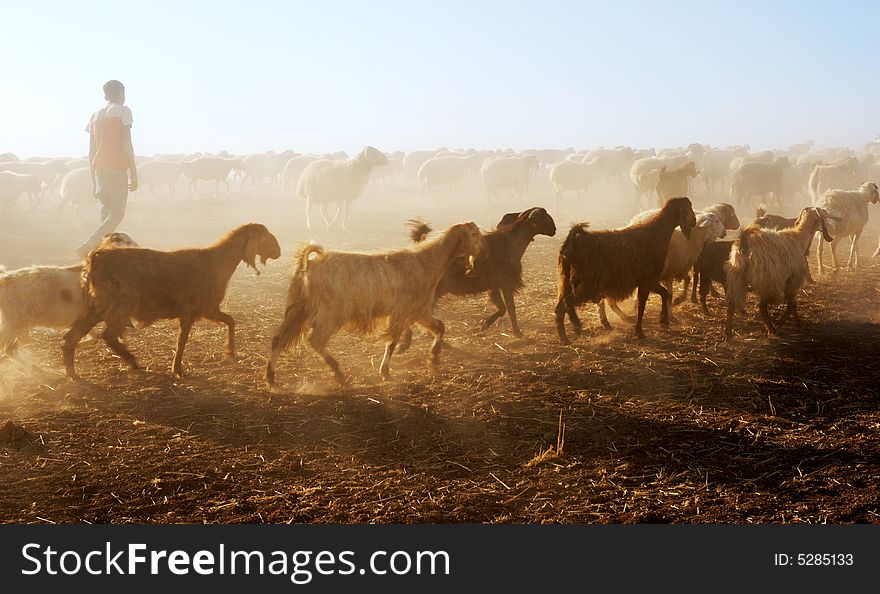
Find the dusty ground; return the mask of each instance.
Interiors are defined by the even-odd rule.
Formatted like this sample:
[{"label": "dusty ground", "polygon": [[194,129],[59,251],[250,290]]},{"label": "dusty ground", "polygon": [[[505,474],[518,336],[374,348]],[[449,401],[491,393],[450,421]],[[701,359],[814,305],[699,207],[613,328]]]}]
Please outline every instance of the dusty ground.
[{"label": "dusty ground", "polygon": [[[393,381],[379,382],[380,339],[339,334],[329,347],[353,379],[351,388],[337,388],[327,367],[311,352],[287,353],[279,368],[280,390],[270,393],[260,381],[271,334],[280,320],[292,254],[296,243],[314,237],[328,248],[367,250],[406,243],[403,220],[422,213],[438,226],[472,218],[486,228],[517,205],[485,205],[481,196],[444,203],[419,203],[405,190],[374,188],[356,207],[349,231],[306,233],[296,200],[255,196],[164,202],[135,199],[123,228],[144,245],[163,247],[210,243],[239,222],[264,221],[282,242],[283,256],[258,277],[242,265],[230,284],[225,307],[238,321],[239,362],[223,360],[224,329],[205,321],[196,325],[184,360],[190,375],[180,380],[169,373],[176,332],[173,322],[161,323],[130,337],[129,343],[147,372],[130,372],[99,343],[79,347],[77,363],[85,382],[76,385],[60,376],[60,331],[34,331],[24,353],[37,368],[0,359],[0,427],[0,470],[0,521],[21,523],[128,522],[316,522],[722,523],[880,522],[880,354],[879,263],[869,260],[878,236],[874,230],[863,241],[865,271],[821,278],[801,299],[804,328],[784,327],[780,338],[767,339],[754,312],[737,320],[738,339],[733,346],[720,343],[722,305],[714,300],[711,320],[704,321],[696,305],[679,306],[680,324],[665,332],[658,327],[656,296],[649,305],[645,340],[637,341],[626,323],[604,333],[591,307],[581,309],[587,332],[570,347],[559,346],[552,325],[555,255],[568,227],[562,220],[556,238],[540,237],[525,254],[526,287],[517,304],[525,339],[513,338],[506,318],[484,333],[477,324],[489,308],[482,298],[443,301],[439,311],[453,346],[435,372],[426,366],[427,337],[417,334],[413,350],[392,360]],[[47,211],[23,216],[0,235],[0,262],[12,267],[33,263],[66,263],[85,231]],[[535,462],[535,455],[557,445],[560,413],[564,424],[564,445],[559,455]]]}]

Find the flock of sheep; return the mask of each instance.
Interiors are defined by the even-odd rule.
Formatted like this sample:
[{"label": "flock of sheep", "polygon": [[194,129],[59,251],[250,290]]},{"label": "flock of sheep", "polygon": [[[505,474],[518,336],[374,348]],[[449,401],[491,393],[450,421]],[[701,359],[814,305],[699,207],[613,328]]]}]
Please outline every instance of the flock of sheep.
[{"label": "flock of sheep", "polygon": [[[545,175],[556,191],[553,215],[569,214],[572,192],[579,202],[596,193],[634,197],[637,213],[624,228],[595,230],[584,222],[572,226],[558,252],[555,321],[560,342],[567,345],[566,316],[577,334],[582,330],[576,307],[594,302],[603,326],[610,327],[605,310],[606,301],[622,320],[632,321],[618,304],[637,294],[635,333],[641,338],[645,305],[651,292],[661,296],[660,323],[674,321],[674,304],[685,300],[693,279],[692,302],[699,291],[703,312],[715,282],[723,286],[727,303],[726,339],[733,338],[733,316],[745,309],[748,293],[754,293],[767,332],[789,317],[798,323],[797,296],[812,279],[808,262],[810,245],[818,233],[817,268],[822,274],[824,244],[829,242],[835,268],[839,267],[836,249],[843,237],[853,240],[847,267],[859,267],[858,240],[868,220],[868,205],[880,201],[876,180],[880,175],[880,142],[869,145],[859,154],[849,149],[814,150],[810,142],[784,150],[750,153],[747,146],[718,149],[696,144],[680,149],[639,151],[626,147],[590,150],[478,151],[419,151],[387,154],[368,146],[356,155],[301,155],[291,152],[237,157],[227,154],[212,156],[159,155],[138,165],[141,184],[156,195],[162,186],[170,196],[183,177],[190,193],[205,179],[229,186],[229,181],[296,194],[304,201],[306,226],[311,227],[310,208],[317,206],[327,227],[340,218],[344,228],[350,208],[369,182],[380,184],[401,176],[417,182],[422,199],[442,191],[457,196],[462,184],[481,179],[488,201],[524,201],[536,176]],[[429,226],[412,221],[414,248],[371,254],[332,251],[311,243],[296,254],[282,321],[271,342],[264,379],[274,385],[278,359],[285,350],[305,339],[343,385],[349,380],[327,348],[329,340],[343,328],[366,335],[381,329],[386,342],[379,372],[387,379],[392,353],[410,347],[412,325],[420,325],[434,336],[430,362],[436,363],[444,345],[444,323],[434,316],[435,302],[444,295],[487,294],[495,309],[481,324],[485,329],[507,313],[516,336],[521,336],[513,297],[523,287],[522,256],[536,235],[555,236],[557,224],[546,208],[535,207],[506,214],[493,231],[483,232],[472,222],[457,223],[428,241]],[[125,234],[112,234],[79,265],[65,267],[35,266],[0,274],[0,348],[13,357],[19,340],[33,327],[68,328],[61,351],[68,376],[75,377],[75,347],[98,323],[106,323],[100,337],[132,368],[138,364],[122,339],[127,329],[163,319],[179,319],[180,328],[172,370],[183,374],[182,357],[192,325],[202,317],[228,326],[227,354],[235,353],[235,320],[220,308],[230,278],[241,261],[257,270],[257,262],[281,257],[279,242],[265,226],[253,223],[234,229],[211,247],[161,251],[139,247]],[[0,203],[14,210],[22,194],[35,209],[48,194],[61,207],[82,204],[82,185],[89,184],[88,168],[80,162],[60,160],[20,161],[9,153],[0,156]],[[796,218],[768,214],[766,204],[779,210],[805,204]],[[756,221],[743,227],[735,209],[756,213]],[[783,316],[774,321],[768,307],[785,304]],[[677,299],[673,291],[679,280],[686,284]],[[740,230],[735,240],[723,240],[732,230]],[[695,201],[708,205],[695,211]]]}]

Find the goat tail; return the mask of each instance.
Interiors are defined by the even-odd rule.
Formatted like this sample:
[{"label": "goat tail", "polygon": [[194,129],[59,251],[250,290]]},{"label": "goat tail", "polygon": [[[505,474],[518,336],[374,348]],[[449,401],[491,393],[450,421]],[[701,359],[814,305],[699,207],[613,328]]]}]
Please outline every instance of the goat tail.
[{"label": "goat tail", "polygon": [[297,262],[296,270],[302,272],[307,272],[309,265],[309,258],[312,253],[317,254],[319,260],[325,256],[325,250],[319,245],[315,243],[309,243],[302,248],[296,258],[296,264]]},{"label": "goat tail", "polygon": [[750,233],[754,230],[750,229],[741,230],[739,237],[736,241],[732,250],[730,259],[725,266],[726,272],[726,279],[725,286],[728,305],[736,311],[743,311],[746,305],[748,290],[748,277],[747,279],[750,245]]},{"label": "goat tail", "polygon": [[410,239],[415,243],[422,243],[432,231],[431,227],[425,222],[419,219],[412,219],[407,222],[407,224],[410,228]]},{"label": "goat tail", "polygon": [[761,204],[757,206],[755,215],[756,219],[764,217],[766,214],[766,206],[763,204]]}]

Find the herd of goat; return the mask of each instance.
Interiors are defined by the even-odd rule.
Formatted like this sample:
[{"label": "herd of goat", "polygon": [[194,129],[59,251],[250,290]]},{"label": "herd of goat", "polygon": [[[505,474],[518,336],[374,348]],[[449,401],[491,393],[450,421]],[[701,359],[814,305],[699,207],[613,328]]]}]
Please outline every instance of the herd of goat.
[{"label": "herd of goat", "polygon": [[[836,187],[835,167],[852,168],[849,156],[831,166],[814,162],[808,179],[814,202],[793,219],[770,214],[760,206],[755,221],[743,229],[732,204],[721,202],[696,211],[688,194],[697,171],[692,159],[655,163],[650,183],[633,173],[636,187],[651,183],[661,206],[636,215],[625,228],[594,230],[585,222],[572,226],[558,252],[555,321],[560,342],[570,344],[565,322],[567,317],[576,335],[582,330],[576,307],[596,303],[602,326],[609,327],[605,301],[623,320],[632,320],[617,304],[636,294],[635,334],[641,339],[646,301],[652,292],[661,297],[660,324],[666,327],[674,317],[674,304],[699,293],[703,311],[708,316],[706,301],[716,282],[724,288],[727,306],[725,339],[733,339],[733,317],[745,309],[749,292],[756,295],[764,326],[771,335],[788,316],[799,324],[797,296],[812,279],[808,261],[811,242],[818,233],[817,266],[823,272],[823,244],[830,243],[834,267],[838,267],[836,248],[842,238],[852,238],[848,268],[859,267],[858,240],[868,220],[868,205],[880,201],[877,184],[861,178],[858,189]],[[522,257],[536,235],[555,236],[557,224],[544,207],[505,214],[493,231],[483,232],[472,222],[455,224],[431,240],[428,225],[412,220],[413,248],[370,254],[331,251],[313,243],[305,246],[295,256],[283,317],[271,343],[264,379],[273,386],[280,354],[305,339],[344,386],[349,379],[326,348],[333,335],[344,329],[364,334],[382,330],[386,344],[379,372],[387,380],[392,354],[409,348],[414,324],[433,334],[430,362],[436,363],[444,345],[445,324],[434,315],[436,301],[445,295],[487,294],[495,310],[481,323],[484,329],[508,314],[515,337],[523,336],[516,317],[515,294],[523,288]],[[193,324],[203,318],[228,326],[227,355],[235,356],[235,319],[221,309],[229,281],[241,261],[254,268],[282,255],[278,240],[264,225],[252,223],[234,229],[211,247],[162,251],[140,247],[124,233],[110,234],[81,264],[67,267],[36,266],[0,273],[0,348],[13,357],[20,339],[33,327],[68,328],[61,348],[67,375],[75,379],[75,348],[102,321],[101,339],[133,369],[138,363],[123,341],[126,330],[164,319],[178,319],[179,331],[172,371],[183,375],[182,357]],[[317,205],[329,226],[325,205],[337,202],[344,221],[349,203],[360,195],[371,168],[389,163],[386,155],[369,146],[353,159],[311,159],[298,174],[298,192],[308,206]],[[739,207],[749,203],[744,196],[781,194],[785,155],[745,162],[733,170],[732,199]],[[559,199],[572,185],[573,171],[608,161],[607,155],[597,160],[562,159],[549,168]],[[516,171],[515,160],[528,172],[538,155],[495,157],[508,164],[493,175]],[[437,158],[476,164],[477,159],[465,154],[428,157],[419,168]],[[784,304],[783,316],[774,321],[768,307]],[[677,281],[685,281],[684,292],[676,299],[673,293]],[[727,231],[739,229],[736,240],[724,240]],[[524,178],[513,176],[514,187]]]}]

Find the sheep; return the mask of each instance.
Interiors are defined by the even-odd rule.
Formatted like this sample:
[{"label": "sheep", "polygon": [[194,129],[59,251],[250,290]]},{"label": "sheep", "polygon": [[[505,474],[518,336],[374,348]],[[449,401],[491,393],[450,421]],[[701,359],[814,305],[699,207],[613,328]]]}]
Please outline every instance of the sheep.
[{"label": "sheep", "polygon": [[[880,195],[877,184],[872,182],[863,183],[859,190],[852,191],[842,190],[828,190],[818,201],[816,206],[824,209],[829,215],[827,223],[828,231],[835,239],[830,244],[832,259],[835,270],[839,268],[836,252],[837,244],[845,237],[852,237],[852,243],[847,268],[855,271],[858,267],[858,241],[868,219],[868,204],[880,202]],[[821,276],[823,269],[823,256],[824,240],[820,237],[817,249],[817,260],[818,272]]]},{"label": "sheep", "polygon": [[533,172],[538,170],[538,159],[533,155],[515,155],[513,156],[496,157],[483,161],[481,168],[481,173],[486,189],[488,200],[499,198],[498,190],[510,188],[515,198],[522,198],[527,193],[529,177]]},{"label": "sheep", "polygon": [[575,192],[578,202],[580,202],[582,192],[587,192],[596,180],[598,170],[595,160],[586,163],[569,160],[563,160],[551,166],[549,170],[549,177],[556,193],[555,208],[558,212],[561,207],[565,208],[563,192]]},{"label": "sheep", "polygon": [[179,163],[157,160],[155,159],[138,166],[138,173],[139,187],[148,187],[151,193],[154,197],[158,197],[156,186],[165,186],[167,190],[166,198],[170,198],[174,193],[178,181],[182,174],[182,167]]},{"label": "sheep", "polygon": [[80,167],[72,170],[65,175],[61,182],[60,194],[61,198],[58,204],[59,211],[67,207],[71,207],[81,222],[85,223],[88,217],[96,212],[97,204],[93,191],[92,174],[89,167]]},{"label": "sheep", "polygon": [[410,175],[413,179],[417,179],[417,174],[422,165],[428,160],[432,158],[439,153],[446,151],[446,147],[442,147],[434,150],[423,150],[411,151],[404,156],[402,162],[405,172]]},{"label": "sheep", "polygon": [[298,156],[300,156],[292,150],[288,150],[281,153],[268,152],[268,153],[248,155],[242,158],[243,184],[245,180],[249,180],[258,187],[261,187],[265,180],[271,180],[269,185],[274,186],[280,179],[284,168],[289,160]]},{"label": "sheep", "polygon": [[730,163],[737,158],[746,155],[747,151],[741,148],[734,149],[715,149],[707,151],[703,156],[703,163],[702,174],[707,193],[714,194],[721,189],[730,175]]},{"label": "sheep", "polygon": [[227,355],[234,358],[234,319],[220,309],[230,278],[241,261],[258,271],[255,258],[260,257],[262,263],[280,257],[280,249],[277,239],[261,224],[251,223],[236,228],[210,247],[184,249],[166,252],[140,248],[106,249],[93,250],[88,256],[83,273],[83,285],[87,292],[85,311],[77,318],[64,338],[63,357],[68,378],[77,378],[74,363],[75,346],[84,335],[100,321],[106,321],[106,327],[101,336],[110,348],[132,368],[138,369],[136,359],[119,340],[122,330],[133,319],[146,326],[160,319],[178,319],[180,327],[172,369],[178,376],[183,376],[182,357],[192,325],[202,317],[228,326]]},{"label": "sheep", "polygon": [[304,168],[298,182],[297,193],[299,198],[305,201],[307,229],[311,229],[310,212],[312,204],[320,204],[320,213],[329,229],[340,214],[339,204],[333,219],[329,220],[326,215],[326,205],[332,202],[341,203],[342,221],[342,228],[345,229],[350,202],[358,198],[369,180],[370,172],[374,167],[387,164],[387,157],[372,146],[367,146],[356,156],[349,160],[319,159],[311,162]]},{"label": "sheep", "polygon": [[689,184],[690,179],[696,176],[698,172],[694,161],[688,161],[676,167],[670,169],[663,165],[659,170],[655,187],[658,203],[662,205],[669,198],[688,194]]},{"label": "sheep", "polygon": [[[21,174],[34,175],[40,178],[48,192],[53,198],[59,181],[67,172],[66,161],[59,159],[53,159],[44,162],[24,161],[0,163],[0,171],[6,171]],[[42,191],[40,197],[42,197]]]},{"label": "sheep", "polygon": [[638,311],[635,332],[639,338],[643,338],[642,323],[645,305],[650,292],[661,295],[662,303],[660,319],[661,325],[668,326],[668,291],[659,283],[674,228],[679,226],[687,239],[697,221],[688,197],[676,197],[668,200],[661,210],[647,221],[622,229],[589,232],[585,223],[574,225],[559,252],[557,267],[558,298],[555,312],[557,331],[562,344],[570,344],[564,325],[564,316],[568,315],[576,334],[580,335],[581,325],[575,310],[577,305],[592,301],[598,304],[603,326],[609,327],[604,308],[604,299],[621,301],[638,288]]},{"label": "sheep", "polygon": [[772,163],[754,162],[744,163],[734,171],[730,191],[732,197],[742,205],[749,199],[762,196],[769,193],[781,208],[784,197],[782,177],[782,172],[791,165],[787,157],[776,157]]},{"label": "sheep", "polygon": [[[12,356],[19,338],[35,327],[58,328],[67,328],[72,325],[85,309],[81,283],[83,264],[69,266],[34,266],[6,272],[0,276],[0,347],[7,355]],[[127,234],[117,232],[106,235],[96,249],[132,246],[138,246]]]},{"label": "sheep", "polygon": [[[524,211],[505,214],[494,231],[484,235],[488,246],[488,252],[485,257],[475,259],[471,274],[466,274],[466,262],[460,258],[451,263],[439,281],[435,294],[435,300],[448,294],[459,295],[472,295],[486,292],[496,311],[481,321],[481,328],[486,330],[506,313],[510,316],[513,335],[518,338],[524,337],[517,322],[514,296],[523,286],[521,261],[525,251],[536,235],[554,236],[556,232],[555,222],[544,208],[534,207]],[[417,225],[412,234],[413,241],[422,241],[430,229],[425,224]],[[398,350],[402,353],[409,348],[412,336],[411,329],[406,329]]]},{"label": "sheep", "polygon": [[227,195],[231,195],[228,181],[228,177],[231,171],[243,172],[244,164],[240,159],[215,157],[199,157],[179,163],[182,174],[189,179],[186,193],[187,197],[191,190],[198,196],[197,183],[201,180],[215,180],[215,198],[219,193],[219,186],[221,182],[226,185]]},{"label": "sheep", "polygon": [[290,158],[285,165],[282,171],[281,178],[281,186],[283,190],[288,190],[296,186],[303,170],[309,163],[318,159],[320,157],[309,155],[303,155]]},{"label": "sheep", "polygon": [[437,186],[446,185],[451,187],[453,192],[457,197],[461,180],[477,171],[481,163],[479,157],[475,155],[451,155],[429,158],[419,169],[417,175],[418,180],[421,185],[420,197],[429,194],[433,197],[433,188]]},{"label": "sheep", "polygon": [[37,205],[42,189],[43,183],[39,176],[32,174],[27,174],[17,173],[10,171],[0,171],[0,205],[7,204],[12,204],[23,193],[27,192],[31,208]]},{"label": "sheep", "polygon": [[677,167],[687,161],[687,156],[683,155],[666,155],[666,156],[642,158],[633,162],[630,169],[630,178],[635,187],[635,207],[636,211],[641,210],[641,196],[656,191],[656,186],[659,175],[660,168],[664,166],[671,167]]},{"label": "sheep", "polygon": [[[309,244],[297,255],[294,273],[289,286],[284,319],[272,339],[270,356],[265,371],[265,379],[270,386],[275,385],[275,369],[279,355],[292,345],[299,343],[309,329],[308,343],[331,369],[339,383],[344,386],[347,382],[336,360],[326,350],[327,343],[340,329],[347,327],[363,334],[371,333],[380,323],[387,321],[384,333],[386,344],[380,368],[383,379],[390,378],[389,361],[402,333],[416,322],[435,336],[431,349],[431,363],[437,364],[445,330],[443,322],[433,316],[436,289],[440,279],[451,262],[460,257],[467,258],[471,268],[475,258],[486,256],[488,249],[487,243],[476,224],[469,222],[452,226],[437,239],[415,249],[375,254],[364,254],[326,251],[318,245]],[[311,254],[317,255],[313,261],[308,258]]]},{"label": "sheep", "polygon": [[859,160],[853,157],[848,157],[838,162],[826,165],[821,162],[815,164],[809,177],[808,185],[814,206],[818,206],[820,198],[822,198],[826,191],[832,189],[853,190],[858,188],[860,181],[857,175],[859,166]]},{"label": "sheep", "polygon": [[759,228],[753,225],[742,231],[735,242],[725,269],[726,273],[727,318],[725,328],[725,340],[733,340],[732,325],[735,311],[744,311],[748,293],[753,292],[758,295],[760,312],[767,332],[772,335],[776,333],[776,327],[768,311],[769,305],[786,302],[786,311],[777,323],[783,322],[790,314],[798,326],[801,322],[797,310],[797,294],[810,278],[808,262],[805,255],[816,232],[821,232],[824,239],[830,243],[832,239],[828,232],[825,220],[827,213],[821,208],[809,207],[803,209],[794,228],[777,231]]}]

